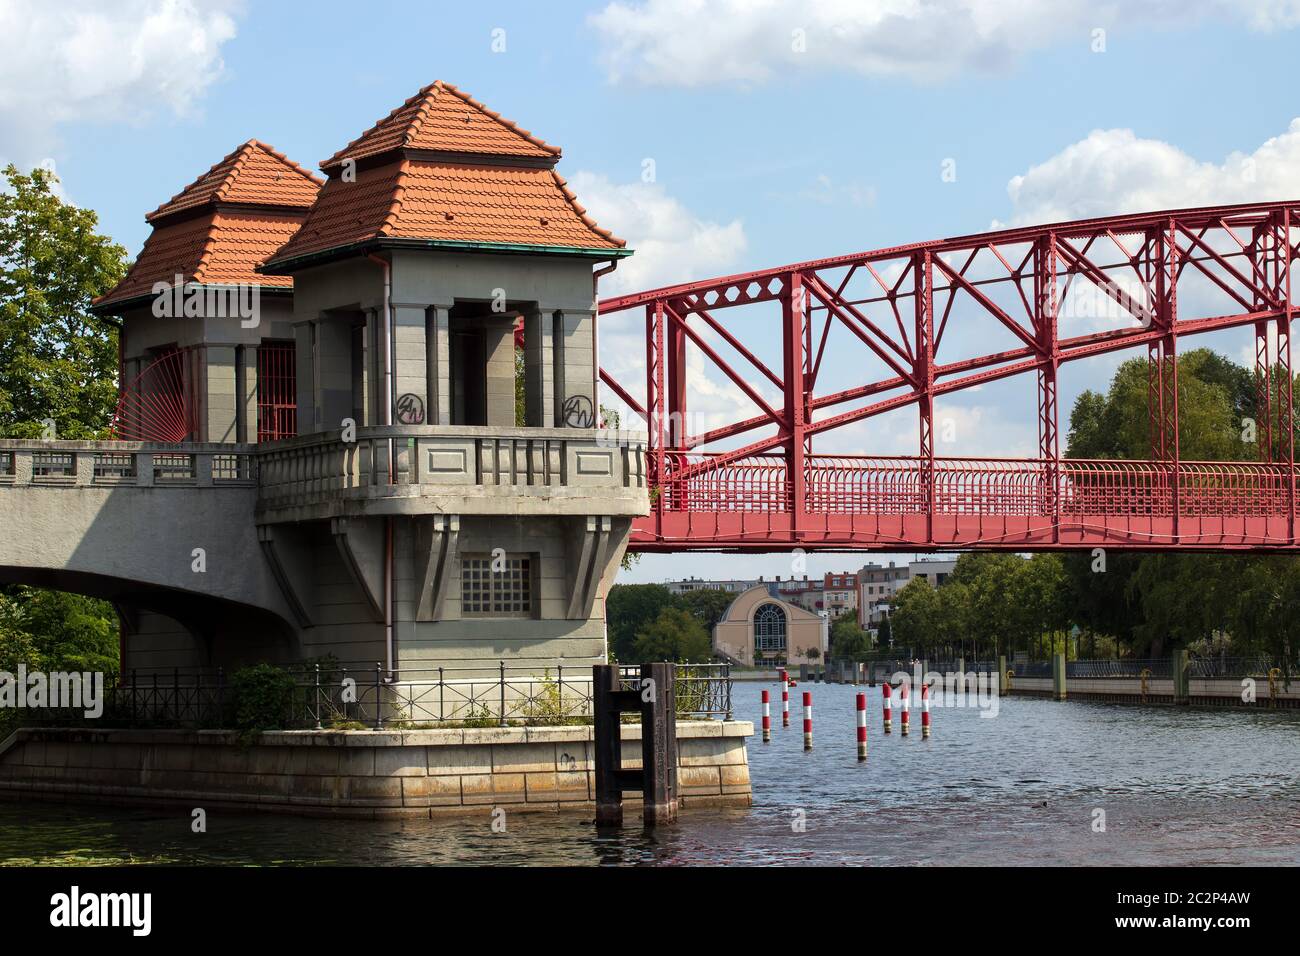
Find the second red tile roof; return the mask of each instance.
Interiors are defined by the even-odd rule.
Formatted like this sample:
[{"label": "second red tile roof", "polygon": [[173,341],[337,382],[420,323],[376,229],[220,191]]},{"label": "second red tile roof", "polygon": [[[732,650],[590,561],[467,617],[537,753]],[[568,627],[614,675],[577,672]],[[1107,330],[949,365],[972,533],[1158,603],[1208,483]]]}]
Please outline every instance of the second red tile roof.
[{"label": "second red tile roof", "polygon": [[145,217],[150,223],[173,214],[214,202],[306,208],[312,204],[323,181],[269,146],[254,139],[244,143],[166,203]]},{"label": "second red tile roof", "polygon": [[109,292],[95,300],[96,310],[151,295],[156,282],[174,283],[178,274],[184,282],[212,285],[257,284],[265,288],[292,289],[291,277],[259,275],[255,268],[295,234],[319,190],[322,181],[265,144],[250,139],[146,218],[154,229],[125,277]]}]

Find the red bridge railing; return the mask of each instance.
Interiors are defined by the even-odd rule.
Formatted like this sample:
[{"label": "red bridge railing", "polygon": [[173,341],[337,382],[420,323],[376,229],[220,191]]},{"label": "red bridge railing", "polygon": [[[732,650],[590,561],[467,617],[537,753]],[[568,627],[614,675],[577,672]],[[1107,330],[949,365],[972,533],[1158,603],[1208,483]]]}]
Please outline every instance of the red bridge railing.
[{"label": "red bridge railing", "polygon": [[[811,456],[805,459],[802,505],[796,502],[783,455],[759,455],[730,462],[715,454],[671,452],[664,455],[665,478],[661,483],[651,474],[651,487],[658,489],[651,516],[638,522],[632,547],[674,542],[677,546],[728,545],[727,527],[744,535],[762,531],[772,544],[871,546],[872,534],[860,535],[864,525],[893,518],[914,537],[916,518],[945,521],[950,533],[933,539],[909,538],[911,546],[990,544],[984,532],[1001,519],[1010,533],[997,543],[1007,547],[1047,545],[1043,532],[1087,532],[1073,546],[1104,539],[1117,546],[1152,547],[1183,537],[1191,545],[1218,529],[1220,545],[1294,546],[1291,519],[1295,494],[1287,465],[1242,462],[1181,462],[1176,465],[1128,460],[933,458],[932,479],[927,480],[927,460],[919,457]],[[1180,530],[1177,519],[1192,523]]]}]

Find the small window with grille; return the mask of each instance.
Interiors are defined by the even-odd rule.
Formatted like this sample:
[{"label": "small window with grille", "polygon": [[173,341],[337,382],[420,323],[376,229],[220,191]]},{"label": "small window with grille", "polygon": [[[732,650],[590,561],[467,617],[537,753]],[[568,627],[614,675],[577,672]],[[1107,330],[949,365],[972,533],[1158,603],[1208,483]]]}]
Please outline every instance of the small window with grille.
[{"label": "small window with grille", "polygon": [[531,555],[508,554],[494,556],[490,554],[469,554],[462,557],[461,568],[461,612],[464,617],[534,617],[533,584],[534,559]]}]

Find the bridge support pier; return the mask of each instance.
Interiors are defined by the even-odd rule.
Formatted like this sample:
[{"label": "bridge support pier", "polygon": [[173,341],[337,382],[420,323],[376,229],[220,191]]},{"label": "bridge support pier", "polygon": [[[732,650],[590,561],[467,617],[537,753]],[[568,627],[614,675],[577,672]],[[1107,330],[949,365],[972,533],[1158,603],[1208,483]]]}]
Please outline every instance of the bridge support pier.
[{"label": "bridge support pier", "polygon": [[[667,663],[642,664],[638,687],[630,690],[622,690],[618,665],[594,665],[593,670],[593,701],[596,826],[621,826],[623,818],[623,792],[640,789],[643,796],[643,819],[646,826],[676,821],[678,814],[677,753],[675,690],[675,665]],[[621,715],[626,712],[639,712],[641,719],[641,742],[642,768],[622,768]]]}]

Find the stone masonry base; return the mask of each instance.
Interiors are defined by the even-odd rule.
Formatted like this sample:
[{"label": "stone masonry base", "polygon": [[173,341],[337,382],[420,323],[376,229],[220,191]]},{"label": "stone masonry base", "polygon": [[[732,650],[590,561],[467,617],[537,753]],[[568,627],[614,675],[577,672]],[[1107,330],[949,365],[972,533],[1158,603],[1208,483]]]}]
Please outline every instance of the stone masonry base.
[{"label": "stone masonry base", "polygon": [[[339,815],[376,818],[465,814],[500,806],[519,811],[585,810],[594,807],[593,731],[590,725],[405,731],[278,731],[264,733],[247,747],[230,731],[21,729],[0,744],[0,799],[233,808],[310,815]],[[743,721],[684,721],[677,723],[680,797],[683,809],[714,805],[750,806],[751,795],[746,746],[754,725]],[[623,726],[623,767],[640,767],[640,725]],[[640,794],[628,793],[626,800],[639,811]]]}]

